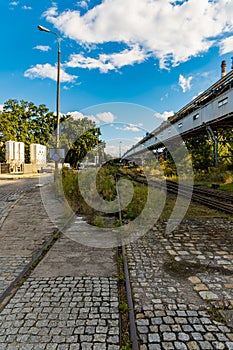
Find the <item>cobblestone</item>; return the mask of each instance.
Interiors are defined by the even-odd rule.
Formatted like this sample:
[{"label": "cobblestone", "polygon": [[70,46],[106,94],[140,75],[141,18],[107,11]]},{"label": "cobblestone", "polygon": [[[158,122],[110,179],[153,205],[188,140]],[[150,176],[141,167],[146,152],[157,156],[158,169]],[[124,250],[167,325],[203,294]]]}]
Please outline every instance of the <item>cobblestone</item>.
[{"label": "cobblestone", "polygon": [[[156,228],[139,241],[130,244],[127,248],[127,252],[130,275],[133,290],[137,329],[140,341],[140,350],[161,349],[186,349],[190,350],[201,349],[232,349],[233,330],[232,323],[226,325],[214,317],[213,310],[232,309],[230,302],[233,298],[232,279],[232,223],[216,217],[213,221],[191,220],[186,222],[172,233],[165,233],[164,227]],[[182,265],[187,266],[187,272]]]},{"label": "cobblestone", "polygon": [[0,269],[1,273],[0,278],[0,293],[3,293],[10,283],[12,283],[15,279],[23,270],[28,263],[29,261],[30,260],[26,257],[0,257]]},{"label": "cobblestone", "polygon": [[[0,348],[9,349],[15,346],[15,339],[17,342],[17,346],[21,349],[25,348],[34,349],[80,349],[84,349],[119,350],[119,325],[118,300],[118,294],[117,279],[112,277],[87,278],[83,277],[61,278],[31,278],[24,283],[0,314],[1,331],[3,335],[0,339]],[[88,290],[88,299],[91,307],[85,313],[82,306]],[[57,293],[58,285],[63,288],[60,298],[54,301],[54,297]],[[51,309],[49,315],[43,312],[45,300]],[[21,314],[22,319],[18,320],[11,315]],[[104,311],[104,319],[100,318],[101,310]],[[94,307],[93,304],[98,300],[99,306]],[[27,311],[32,311],[25,314],[25,304],[27,307]],[[31,295],[38,297],[32,300]],[[103,290],[105,291],[105,296],[101,295]],[[100,290],[96,296],[96,289]],[[30,319],[30,327],[27,326]],[[17,309],[17,314],[13,312]],[[89,321],[93,324],[89,326]]]}]

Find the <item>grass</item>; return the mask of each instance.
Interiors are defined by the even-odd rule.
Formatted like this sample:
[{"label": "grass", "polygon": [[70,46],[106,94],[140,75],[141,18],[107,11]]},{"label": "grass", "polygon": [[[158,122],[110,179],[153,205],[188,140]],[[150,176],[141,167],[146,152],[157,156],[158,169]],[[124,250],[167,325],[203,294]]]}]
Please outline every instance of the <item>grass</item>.
[{"label": "grass", "polygon": [[209,185],[213,183],[226,184],[232,184],[233,182],[233,176],[232,171],[223,171],[220,169],[213,168],[207,173],[196,173],[195,176],[195,183],[203,183]]},{"label": "grass", "polygon": [[131,350],[130,332],[129,329],[129,307],[128,307],[126,291],[125,280],[124,267],[122,250],[119,247],[118,252],[118,259],[117,263],[118,269],[118,275],[119,297],[119,309],[121,317],[121,329],[122,327],[121,336],[121,345],[122,345],[120,350]]},{"label": "grass", "polygon": [[[96,177],[96,184],[92,179],[90,171],[83,171],[75,174],[68,171],[63,171],[63,190],[70,205],[74,211],[81,215],[85,216],[89,223],[98,227],[118,227],[135,219],[141,214],[147,202],[148,196],[148,190],[147,186],[134,181],[134,178],[138,177],[138,170],[134,168],[130,169],[120,168],[115,165],[108,165],[101,168]],[[122,210],[119,217],[118,206],[112,214],[107,214],[95,209],[90,205],[86,203],[79,189],[79,176],[82,176],[84,180],[83,184],[85,197],[92,203],[98,203],[99,197],[111,206],[112,201],[117,200],[116,179],[117,176],[119,181],[119,173],[122,179],[128,179],[133,185],[133,197],[129,204]],[[185,198],[180,202],[179,213],[187,211],[184,218],[206,218],[223,217],[230,218],[230,215],[219,212],[215,210],[194,202],[189,203]],[[160,217],[161,220],[168,219],[172,213],[176,200],[176,195],[167,193],[166,198],[166,202]],[[153,213],[160,205],[154,203],[143,214],[143,220],[148,220]],[[222,183],[219,188],[233,194],[233,183]],[[160,199],[159,191],[155,189],[150,189],[152,196],[156,198],[156,203],[158,203]],[[226,178],[226,174],[229,179],[229,173],[224,173],[219,178]],[[127,193],[127,184],[123,191]],[[161,201],[161,206],[164,204]]]},{"label": "grass", "polygon": [[220,184],[220,190],[226,191],[233,195],[233,183],[229,183],[225,184]]},{"label": "grass", "polygon": [[[201,204],[194,202],[188,203],[186,199],[183,199],[182,203],[180,205],[180,209],[182,209],[182,205],[185,209],[187,206],[187,211],[185,215],[185,218],[218,218],[216,217],[225,218],[231,218],[231,214],[226,214],[216,210],[207,207]],[[175,204],[176,199],[176,195],[168,193],[167,192],[166,202],[162,213],[160,217],[161,220],[165,220],[170,218],[172,212]]]},{"label": "grass", "polygon": [[[122,209],[121,216],[119,218],[119,207],[114,206],[114,201],[116,202],[118,195],[116,186],[116,182],[120,179],[129,178],[127,173],[120,173],[120,169],[115,165],[109,165],[101,168],[97,174],[96,179],[93,180],[93,174],[89,171],[82,171],[76,175],[67,171],[63,171],[63,190],[68,201],[73,210],[81,215],[85,216],[88,222],[99,227],[118,227],[138,217],[144,208],[147,201],[148,190],[147,186],[135,183],[132,179],[131,184],[133,184],[133,198],[126,207]],[[107,214],[96,209],[94,209],[95,205],[98,207],[98,202],[105,201],[109,208],[113,208],[112,213]],[[120,187],[123,194],[128,193],[127,183],[121,183]],[[132,169],[133,177],[136,170]],[[82,194],[80,191],[80,182],[82,189]],[[83,194],[85,198],[84,201]]]}]

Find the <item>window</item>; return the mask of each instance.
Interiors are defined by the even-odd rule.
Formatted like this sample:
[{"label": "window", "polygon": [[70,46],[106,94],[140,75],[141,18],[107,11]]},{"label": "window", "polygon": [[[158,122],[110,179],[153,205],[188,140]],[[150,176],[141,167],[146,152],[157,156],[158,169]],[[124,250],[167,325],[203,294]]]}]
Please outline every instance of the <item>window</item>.
[{"label": "window", "polygon": [[178,128],[181,128],[183,124],[181,121],[178,125]]},{"label": "window", "polygon": [[198,119],[199,118],[199,114],[195,114],[193,117],[193,121]]},{"label": "window", "polygon": [[228,97],[227,97],[219,101],[218,102],[218,107],[222,107],[221,106],[228,103]]}]

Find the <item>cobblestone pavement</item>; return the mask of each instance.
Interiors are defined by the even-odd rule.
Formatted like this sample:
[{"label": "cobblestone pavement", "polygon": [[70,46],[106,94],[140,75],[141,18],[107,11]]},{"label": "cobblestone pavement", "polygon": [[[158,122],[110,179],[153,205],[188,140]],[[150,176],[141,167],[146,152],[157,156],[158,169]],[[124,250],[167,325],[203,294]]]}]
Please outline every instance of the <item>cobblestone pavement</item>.
[{"label": "cobblestone pavement", "polygon": [[22,271],[29,262],[30,261],[28,258],[22,257],[0,257],[0,294],[4,292],[5,290],[15,279]]},{"label": "cobblestone pavement", "polygon": [[222,219],[217,218],[210,220],[203,220],[197,219],[187,220],[176,230],[169,234],[165,234],[164,225],[160,225],[146,235],[143,239],[133,243],[127,247],[127,253],[134,298],[137,328],[140,340],[140,350],[171,349],[233,349],[233,328],[232,311],[233,307],[232,246],[232,223]]},{"label": "cobblestone pavement", "polygon": [[[49,349],[120,350],[120,318],[119,311],[117,270],[116,261],[116,255],[112,248],[108,249],[96,248],[84,246],[62,235],[51,248],[4,308],[0,314],[0,349]],[[9,214],[3,225],[0,235],[2,246],[0,254],[2,283],[8,284],[7,273],[12,277],[16,272],[20,274],[20,269],[41,245],[50,237],[53,226],[46,215],[39,195],[39,191],[35,189],[24,196],[20,199]],[[82,230],[75,221],[66,228],[75,231],[87,231],[89,225],[82,224]],[[15,265],[15,271],[9,270]]]},{"label": "cobblestone pavement", "polygon": [[51,236],[55,227],[50,222],[47,216],[40,198],[39,188],[34,188],[38,183],[38,178],[31,179],[7,180],[0,179],[0,187],[1,211],[0,218],[0,240],[1,244],[0,257],[0,296],[4,292],[29,263],[34,255]]},{"label": "cobblestone pavement", "polygon": [[58,277],[54,278],[30,278],[26,281],[0,315],[0,349],[42,349],[107,350],[119,350],[119,336],[118,289],[116,278],[110,277]]},{"label": "cobblestone pavement", "polygon": [[9,211],[14,204],[22,195],[22,194],[31,189],[38,183],[38,179],[37,178],[27,179],[18,179],[14,180],[10,179],[11,180],[3,179],[0,176],[0,227],[1,225],[5,219]]}]

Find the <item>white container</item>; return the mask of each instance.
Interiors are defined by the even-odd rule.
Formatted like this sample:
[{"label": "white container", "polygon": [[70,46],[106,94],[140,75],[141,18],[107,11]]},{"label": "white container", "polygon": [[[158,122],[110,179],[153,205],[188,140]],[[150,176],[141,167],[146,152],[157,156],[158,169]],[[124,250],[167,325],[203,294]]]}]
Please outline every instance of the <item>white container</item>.
[{"label": "white container", "polygon": [[24,163],[25,157],[25,146],[23,142],[18,142],[19,146],[19,161],[22,163]]},{"label": "white container", "polygon": [[14,151],[14,160],[16,160],[18,162],[23,163],[24,161],[24,143],[22,142],[14,142],[14,147],[13,145]]},{"label": "white container", "polygon": [[31,144],[30,147],[30,162],[33,164],[42,165],[46,164],[46,146],[38,144]]},{"label": "white container", "polygon": [[6,149],[5,158],[7,163],[9,163],[14,160],[14,145],[15,141],[8,141],[5,143]]}]

